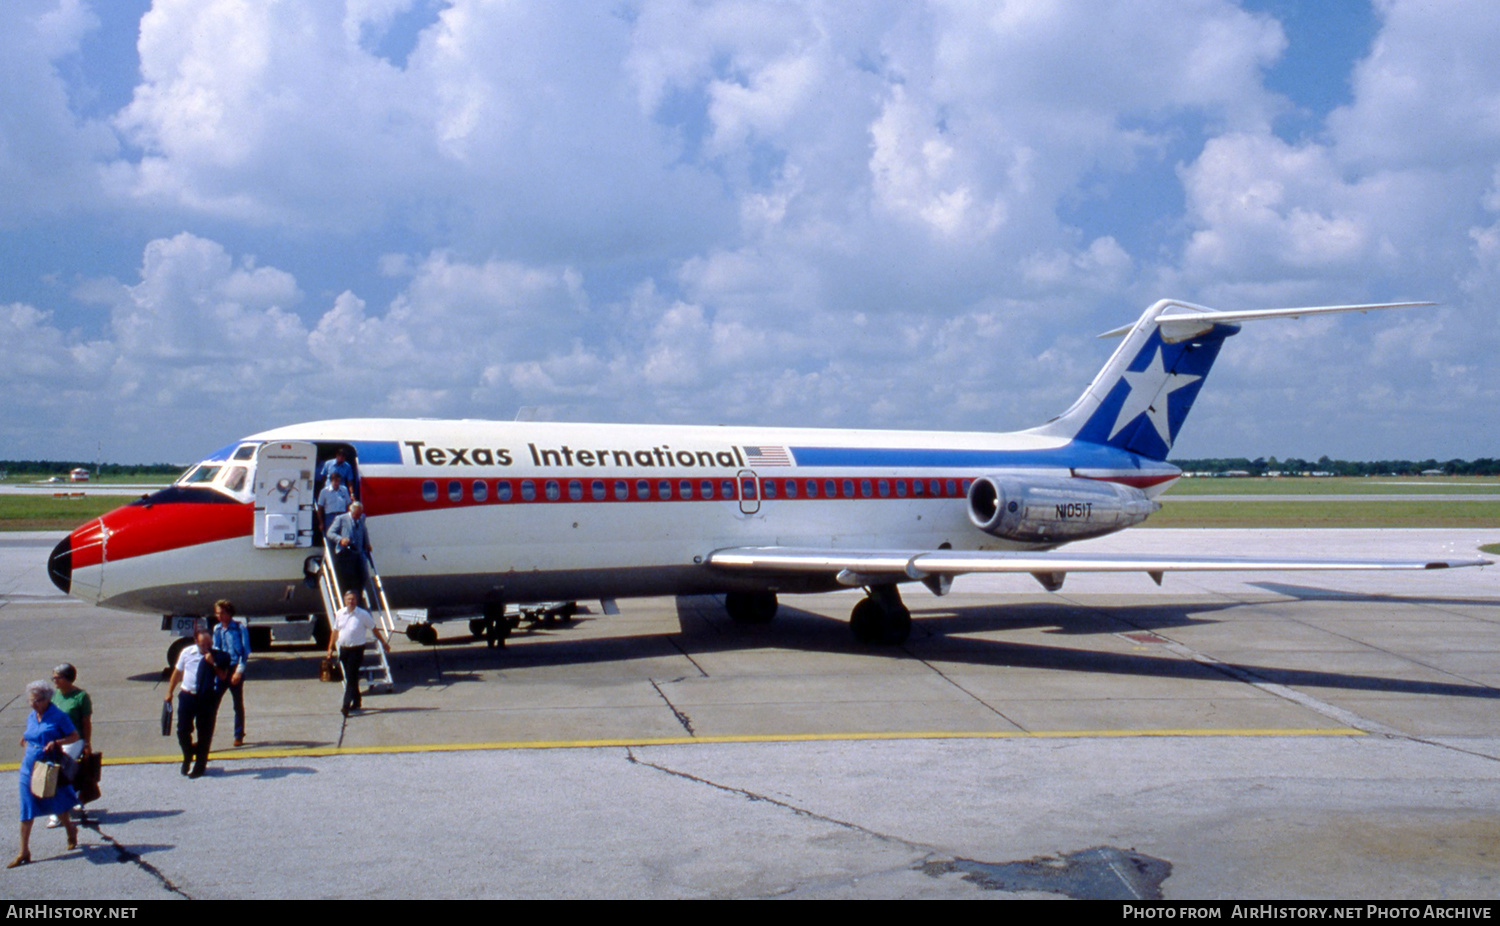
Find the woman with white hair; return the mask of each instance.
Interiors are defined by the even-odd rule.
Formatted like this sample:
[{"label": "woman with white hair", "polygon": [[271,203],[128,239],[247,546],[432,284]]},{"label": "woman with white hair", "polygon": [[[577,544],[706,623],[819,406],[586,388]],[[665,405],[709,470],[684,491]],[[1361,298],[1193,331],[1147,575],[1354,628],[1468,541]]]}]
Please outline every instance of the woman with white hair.
[{"label": "woman with white hair", "polygon": [[27,727],[21,742],[26,749],[20,769],[20,849],[17,856],[5,867],[14,868],[31,862],[29,842],[34,818],[39,815],[56,814],[66,828],[69,851],[77,848],[78,831],[68,812],[76,802],[76,795],[72,786],[59,784],[52,798],[39,798],[32,795],[31,782],[35,763],[44,757],[56,759],[61,753],[62,746],[78,741],[79,734],[67,715],[51,703],[54,688],[46,681],[36,680],[26,686],[27,697],[31,710],[27,715]]}]

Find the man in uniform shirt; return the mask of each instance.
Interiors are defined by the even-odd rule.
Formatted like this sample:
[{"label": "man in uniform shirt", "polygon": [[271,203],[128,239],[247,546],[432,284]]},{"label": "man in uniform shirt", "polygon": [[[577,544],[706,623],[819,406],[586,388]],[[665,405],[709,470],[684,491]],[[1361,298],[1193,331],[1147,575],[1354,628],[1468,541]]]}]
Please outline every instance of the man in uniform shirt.
[{"label": "man in uniform shirt", "polygon": [[359,687],[359,673],[366,648],[367,633],[373,631],[380,645],[389,653],[390,649],[387,638],[381,628],[377,626],[370,612],[359,606],[360,596],[352,589],[344,593],[344,607],[333,615],[333,628],[336,632],[330,639],[328,657],[332,657],[337,643],[344,682],[344,693],[341,712],[346,718],[351,710],[361,710],[362,702]]},{"label": "man in uniform shirt", "polygon": [[[195,633],[195,645],[184,648],[175,665],[164,700],[170,704],[173,690],[179,685],[177,735],[183,754],[181,774],[198,779],[205,774],[222,683],[227,682],[229,657],[225,652],[212,650],[212,636],[207,628],[198,628]],[[197,741],[195,745],[193,734],[196,725]]]},{"label": "man in uniform shirt", "polygon": [[331,472],[328,477],[328,482],[319,493],[316,501],[317,529],[319,533],[324,533],[336,518],[348,510],[352,502],[350,493],[339,472]]}]

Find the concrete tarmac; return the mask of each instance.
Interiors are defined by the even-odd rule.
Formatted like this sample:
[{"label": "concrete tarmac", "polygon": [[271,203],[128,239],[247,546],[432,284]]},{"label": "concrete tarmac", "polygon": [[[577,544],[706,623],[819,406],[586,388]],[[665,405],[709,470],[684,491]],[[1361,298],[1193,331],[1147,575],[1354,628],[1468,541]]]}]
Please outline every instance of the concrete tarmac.
[{"label": "concrete tarmac", "polygon": [[[342,719],[337,686],[318,682],[315,648],[278,646],[251,665],[247,747],[230,747],[231,708],[223,707],[210,775],[193,782],[178,776],[174,742],[158,734],[165,645],[158,619],[103,611],[58,595],[42,569],[57,534],[0,534],[0,728],[21,732],[25,683],[67,658],[95,700],[95,745],[107,755],[103,794],[78,852],[64,853],[62,831],[33,831],[34,864],[0,874],[0,898],[69,900],[189,897],[837,897],[1494,898],[1500,886],[1500,574],[1493,568],[1418,573],[1169,575],[1160,589],[1144,576],[1070,576],[1062,593],[1046,593],[1027,577],[961,577],[944,599],[910,587],[914,634],[899,648],[868,648],[854,642],[846,618],[859,593],[788,597],[772,626],[735,626],[713,598],[624,600],[621,613],[523,629],[504,650],[488,651],[450,623],[436,648],[396,642],[394,693],[365,696],[366,712]],[[1470,556],[1500,531],[1134,531],[1071,548],[1118,552],[1314,556]]]}]

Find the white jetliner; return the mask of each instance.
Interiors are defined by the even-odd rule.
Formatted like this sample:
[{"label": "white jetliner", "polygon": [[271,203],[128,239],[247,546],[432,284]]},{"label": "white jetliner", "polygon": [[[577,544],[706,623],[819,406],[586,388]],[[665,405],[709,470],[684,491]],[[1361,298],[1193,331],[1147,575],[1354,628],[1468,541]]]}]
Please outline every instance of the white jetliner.
[{"label": "white jetliner", "polygon": [[[1181,475],[1165,458],[1224,340],[1245,321],[1431,304],[1401,303],[1227,312],[1166,299],[1151,306],[1134,325],[1109,333],[1125,339],[1071,409],[1037,428],[1006,434],[979,433],[374,419],[325,421],[273,429],[223,447],[172,485],[76,529],[53,551],[48,572],[63,591],[105,607],[170,615],[205,615],[217,597],[232,598],[243,616],[307,615],[325,607],[317,589],[322,551],[310,519],[317,467],[340,447],[352,449],[381,583],[393,608],[425,609],[426,619],[481,615],[474,627],[501,636],[505,603],[685,594],[723,594],[729,615],[747,623],[769,621],[777,611],[777,595],[864,587],[850,624],[864,642],[898,643],[907,637],[911,620],[897,587],[917,580],[941,596],[957,574],[1027,572],[1055,591],[1069,572],[1145,572],[1158,582],[1168,571],[1429,569],[1488,564],[1488,560],[1298,560],[1090,555],[1053,552],[1067,542],[1104,535],[1141,522],[1161,506],[1154,500]],[[407,630],[414,640],[434,637],[425,619]]]}]

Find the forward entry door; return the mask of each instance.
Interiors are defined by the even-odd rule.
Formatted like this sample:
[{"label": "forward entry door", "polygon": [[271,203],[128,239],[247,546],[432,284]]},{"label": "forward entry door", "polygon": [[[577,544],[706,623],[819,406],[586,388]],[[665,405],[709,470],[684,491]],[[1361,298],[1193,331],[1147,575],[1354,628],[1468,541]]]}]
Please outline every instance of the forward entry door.
[{"label": "forward entry door", "polygon": [[257,449],[254,482],[254,546],[263,549],[311,547],[313,543],[314,479],[317,450],[313,443],[292,441],[271,441]]}]

